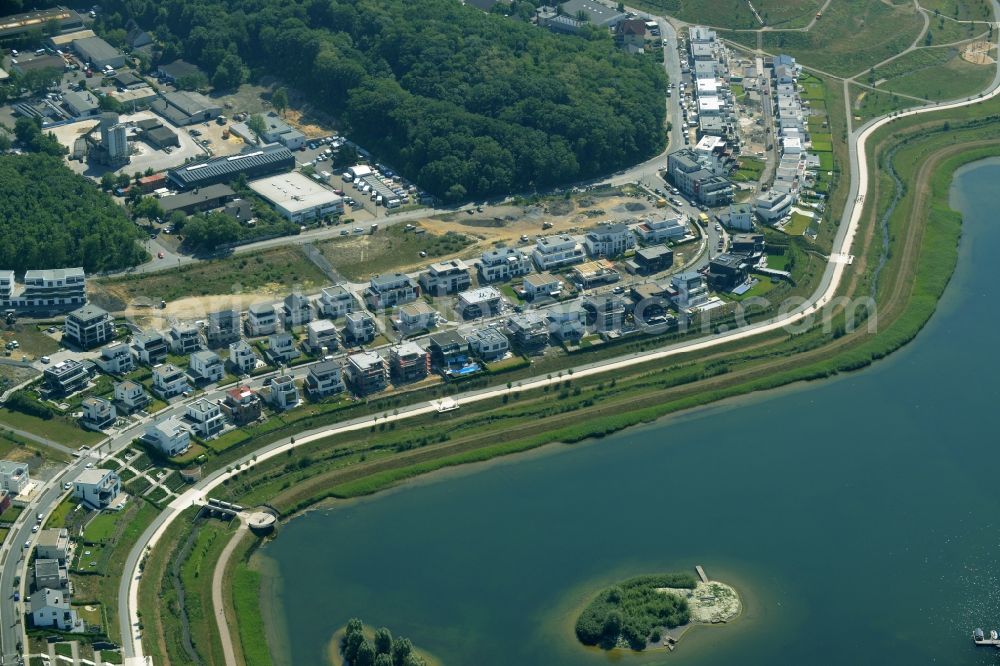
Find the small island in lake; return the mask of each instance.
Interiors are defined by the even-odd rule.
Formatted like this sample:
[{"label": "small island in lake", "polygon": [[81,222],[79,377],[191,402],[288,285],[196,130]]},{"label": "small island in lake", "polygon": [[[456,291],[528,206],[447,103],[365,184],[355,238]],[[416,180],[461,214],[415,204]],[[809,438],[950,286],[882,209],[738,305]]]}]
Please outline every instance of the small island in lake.
[{"label": "small island in lake", "polygon": [[635,577],[601,591],[581,612],[575,627],[577,637],[583,644],[608,650],[621,649],[644,650],[648,648],[666,647],[671,649],[685,629],[692,624],[712,624],[728,622],[739,615],[742,606],[739,597],[731,586],[715,581],[710,581],[699,567],[699,577],[684,573],[658,574]]},{"label": "small island in lake", "polygon": [[384,627],[373,631],[363,625],[360,619],[350,619],[344,629],[336,634],[331,644],[331,663],[335,666],[440,666],[440,662],[434,657],[425,652],[414,647],[409,639],[400,637],[393,637],[389,630]]}]

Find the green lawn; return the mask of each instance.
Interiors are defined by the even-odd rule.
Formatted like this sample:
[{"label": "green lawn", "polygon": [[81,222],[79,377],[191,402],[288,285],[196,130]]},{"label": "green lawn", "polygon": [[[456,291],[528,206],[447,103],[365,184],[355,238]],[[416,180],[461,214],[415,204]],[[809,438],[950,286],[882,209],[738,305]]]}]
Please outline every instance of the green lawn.
[{"label": "green lawn", "polygon": [[755,182],[759,180],[765,165],[765,161],[754,157],[742,156],[739,159],[739,169],[732,175],[731,179],[738,182]]},{"label": "green lawn", "polygon": [[67,657],[72,657],[72,645],[68,642],[60,642],[55,644],[54,648],[57,655]]},{"label": "green lawn", "polygon": [[769,254],[767,257],[767,267],[776,270],[786,270],[788,263],[788,255],[775,255]]},{"label": "green lawn", "polygon": [[271,662],[268,646],[266,641],[263,620],[261,615],[260,574],[241,563],[237,563],[232,573],[233,599],[239,630],[239,638],[244,656],[244,662],[249,666],[270,666]]},{"label": "green lawn", "polygon": [[9,427],[26,431],[39,436],[73,448],[78,448],[82,445],[93,445],[105,438],[103,434],[84,430],[76,425],[72,419],[59,416],[46,420],[4,408],[0,408],[0,423]]},{"label": "green lawn", "polygon": [[792,213],[790,221],[785,226],[783,230],[786,234],[794,236],[799,236],[805,233],[809,226],[812,222],[812,218],[799,213]]},{"label": "green lawn", "polygon": [[[732,3],[720,2],[716,0],[638,0],[630,5],[660,14],[666,14],[690,23],[697,24],[702,23],[719,27],[744,29],[759,28],[760,24],[755,18],[746,2]],[[822,4],[822,0],[755,0],[754,6],[769,26],[782,28],[801,27],[807,25]]]},{"label": "green lawn", "polygon": [[832,152],[821,152],[817,154],[820,164],[820,169],[824,172],[828,172],[833,170],[835,165],[834,162],[834,158]]},{"label": "green lawn", "polygon": [[[429,263],[433,260],[456,255],[471,244],[474,240],[455,231],[441,234],[424,233],[420,234],[405,230],[405,225],[394,225],[374,234],[354,235],[317,243],[318,248],[337,271],[349,279],[361,281],[369,279],[373,274],[386,273],[418,265]],[[421,251],[427,256],[421,257]]]},{"label": "green lawn", "polygon": [[883,67],[878,72],[877,77],[888,79],[878,87],[887,91],[910,95],[932,100],[952,100],[976,94],[988,86],[993,78],[994,67],[974,64],[963,59],[956,48],[938,48],[936,49],[922,49],[903,56],[886,67],[894,70],[891,76],[887,76]]},{"label": "green lawn", "polygon": [[103,543],[107,542],[114,536],[120,514],[104,512],[99,514],[89,522],[84,531],[83,536],[84,540],[90,543]]}]

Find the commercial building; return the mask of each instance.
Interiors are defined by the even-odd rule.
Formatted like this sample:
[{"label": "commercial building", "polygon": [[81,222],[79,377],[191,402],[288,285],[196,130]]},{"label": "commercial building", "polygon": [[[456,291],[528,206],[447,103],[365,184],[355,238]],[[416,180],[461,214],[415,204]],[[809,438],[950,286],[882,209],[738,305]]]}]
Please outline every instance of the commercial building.
[{"label": "commercial building", "polygon": [[503,295],[496,287],[487,286],[461,292],[458,296],[458,303],[457,310],[463,319],[472,319],[499,314],[503,307]]},{"label": "commercial building", "polygon": [[250,179],[258,178],[293,169],[295,165],[295,157],[289,149],[279,144],[271,144],[232,156],[216,157],[175,168],[168,171],[168,178],[177,188],[185,190],[203,187],[213,184],[227,182],[235,179],[241,174]]},{"label": "commercial building", "polygon": [[135,369],[135,362],[128,344],[124,342],[112,342],[102,348],[100,356],[95,361],[99,368],[104,372],[109,374],[120,375],[126,374]]},{"label": "commercial building", "polygon": [[76,40],[72,44],[73,49],[84,63],[89,63],[92,68],[102,70],[108,67],[117,68],[125,65],[125,56],[117,49],[99,37],[95,36]]},{"label": "commercial building", "polygon": [[224,364],[220,356],[214,352],[205,350],[193,352],[190,356],[188,371],[191,378],[200,385],[215,383],[221,381],[225,375]]},{"label": "commercial building", "polygon": [[78,118],[84,118],[97,115],[100,111],[100,105],[99,101],[93,94],[85,90],[83,91],[70,91],[65,93],[62,102],[63,106],[74,116]]},{"label": "commercial building", "polygon": [[54,396],[65,396],[76,392],[86,387],[91,377],[91,364],[81,362],[75,359],[69,358],[48,367],[43,371],[43,375],[47,391]]},{"label": "commercial building", "polygon": [[50,9],[38,10],[0,17],[0,40],[4,40],[34,31],[44,32],[48,26],[55,25],[59,33],[69,32],[83,27],[83,19],[77,12],[62,6],[58,6]]},{"label": "commercial building", "polygon": [[117,414],[116,409],[110,401],[99,397],[89,396],[83,399],[81,404],[83,415],[81,420],[84,427],[93,430],[102,430],[109,427],[114,424]]},{"label": "commercial building", "polygon": [[159,202],[165,214],[169,216],[171,212],[178,211],[189,215],[198,212],[219,208],[236,197],[236,192],[227,184],[217,183],[189,191],[161,197]]},{"label": "commercial building", "polygon": [[463,261],[456,259],[439,262],[430,265],[427,270],[420,274],[418,280],[425,293],[435,296],[441,296],[455,293],[467,289],[471,284],[471,279],[469,269]]},{"label": "commercial building", "polygon": [[[159,120],[154,118],[141,120],[135,124],[142,139],[156,148],[161,149],[168,147],[179,147],[180,143],[176,132],[162,124]],[[163,173],[143,178],[157,178],[158,184],[153,189],[164,186],[166,177]],[[140,178],[136,182],[141,187],[145,190],[144,179]]]},{"label": "commercial building", "polygon": [[635,246],[635,237],[627,225],[623,223],[615,224],[603,225],[589,232],[585,236],[584,243],[590,256],[596,258],[613,258],[622,255],[625,251]]},{"label": "commercial building", "polygon": [[407,342],[391,348],[389,354],[390,371],[393,378],[397,383],[416,381],[424,378],[429,374],[431,365],[430,354],[415,342]]},{"label": "commercial building", "polygon": [[262,412],[261,401],[258,395],[247,386],[239,386],[228,391],[221,405],[222,411],[236,426],[240,427],[257,420]]},{"label": "commercial building", "polygon": [[400,305],[416,300],[420,293],[418,286],[408,275],[401,273],[384,274],[371,277],[369,287],[363,292],[366,303],[371,310],[382,310]]},{"label": "commercial building", "polygon": [[136,334],[133,338],[133,348],[140,362],[149,366],[156,366],[163,363],[169,354],[169,350],[166,339],[159,331],[151,330],[147,330]]},{"label": "commercial building", "polygon": [[146,428],[143,440],[157,449],[165,456],[171,457],[181,455],[190,448],[190,431],[188,426],[179,416],[172,416],[155,423],[151,424]]},{"label": "commercial building", "polygon": [[384,389],[387,385],[387,373],[384,359],[378,354],[374,352],[360,352],[348,356],[346,370],[353,389],[358,395],[367,395]]},{"label": "commercial building", "polygon": [[471,352],[485,362],[493,361],[502,358],[509,352],[510,346],[508,338],[502,333],[493,327],[485,327],[473,331],[466,337]]},{"label": "commercial building", "polygon": [[308,397],[312,400],[318,400],[344,391],[346,387],[343,378],[343,367],[341,362],[334,360],[325,360],[311,366],[305,381],[305,390]]},{"label": "commercial building", "polygon": [[502,247],[494,249],[483,253],[477,265],[481,283],[502,282],[530,273],[532,269],[531,259],[517,248]]},{"label": "commercial building", "polygon": [[567,0],[559,5],[563,15],[581,18],[589,24],[609,29],[614,28],[628,18],[626,14],[618,12],[615,8],[594,0]]},{"label": "commercial building", "polygon": [[281,119],[273,112],[264,117],[265,124],[265,128],[261,137],[268,143],[280,143],[292,150],[296,150],[306,144],[307,140],[304,134]]},{"label": "commercial building", "polygon": [[219,116],[223,108],[207,97],[197,92],[181,91],[163,93],[151,106],[152,110],[177,126],[185,126],[209,121]]},{"label": "commercial building", "polygon": [[203,77],[207,78],[199,67],[183,60],[175,60],[174,62],[159,65],[157,69],[157,76],[167,82],[175,84],[183,79],[199,77]]},{"label": "commercial building", "polygon": [[318,308],[322,316],[334,319],[342,317],[353,311],[354,307],[354,298],[348,289],[342,285],[333,285],[323,289],[318,302]]},{"label": "commercial building", "polygon": [[272,205],[280,215],[291,221],[296,223],[343,214],[344,206],[342,197],[299,172],[291,172],[249,182],[249,187]]},{"label": "commercial building", "polygon": [[0,460],[0,489],[6,490],[12,495],[16,496],[25,490],[30,482],[29,468],[27,463],[4,460]]},{"label": "commercial building", "polygon": [[364,312],[351,312],[345,316],[345,325],[343,333],[345,344],[352,345],[357,345],[364,344],[373,340],[377,336],[378,332],[375,320],[371,315]]},{"label": "commercial building", "polygon": [[130,380],[125,381],[114,384],[114,396],[117,407],[124,413],[129,414],[146,408],[151,400],[141,384]]},{"label": "commercial building", "polygon": [[293,408],[298,405],[300,399],[297,387],[292,377],[288,375],[280,375],[271,379],[268,388],[268,395],[269,401],[273,408],[282,411]]},{"label": "commercial building", "polygon": [[164,400],[168,400],[173,397],[180,395],[190,390],[187,375],[181,370],[172,364],[167,363],[153,368],[152,377],[152,388],[154,393],[160,398]]},{"label": "commercial building", "polygon": [[537,240],[535,248],[532,253],[535,264],[540,271],[549,271],[582,262],[586,257],[583,247],[576,239],[568,235],[543,236]]},{"label": "commercial building", "polygon": [[84,469],[74,483],[73,496],[91,508],[99,510],[109,507],[121,492],[121,481],[116,472],[112,470],[98,468]]},{"label": "commercial building", "polygon": [[108,312],[97,306],[88,304],[68,314],[65,318],[63,340],[84,349],[90,349],[104,344],[113,339],[115,334],[114,320]]},{"label": "commercial building", "polygon": [[228,361],[230,365],[237,373],[242,375],[251,374],[256,368],[257,363],[259,359],[251,346],[244,339],[230,344]]},{"label": "commercial building", "polygon": [[224,427],[225,421],[218,403],[203,398],[197,400],[186,407],[185,414],[186,419],[195,434],[204,439],[217,435]]}]

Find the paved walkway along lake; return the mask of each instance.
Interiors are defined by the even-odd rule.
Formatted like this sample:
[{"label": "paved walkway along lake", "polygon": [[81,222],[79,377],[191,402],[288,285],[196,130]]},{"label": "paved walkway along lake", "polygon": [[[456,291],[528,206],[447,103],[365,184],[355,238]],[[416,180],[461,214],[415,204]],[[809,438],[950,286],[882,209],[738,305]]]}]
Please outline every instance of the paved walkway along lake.
[{"label": "paved walkway along lake", "polygon": [[1000,411],[1000,282],[997,278],[999,160],[992,160],[959,171],[953,198],[966,217],[958,269],[933,320],[911,345],[871,369],[828,382],[797,386],[629,431],[590,444],[549,447],[538,453],[445,474],[333,510],[312,512],[282,527],[278,538],[261,550],[280,577],[280,604],[264,606],[285,624],[287,664],[324,664],[329,639],[352,615],[410,638],[450,666],[526,664],[545,666],[607,663],[607,655],[579,647],[572,633],[573,620],[590,593],[629,575],[691,569],[696,564],[739,590],[745,604],[744,616],[726,627],[694,627],[674,653],[631,657],[620,663],[737,664],[995,664],[996,651],[971,646],[972,628],[1000,628],[1000,437],[996,418]]}]

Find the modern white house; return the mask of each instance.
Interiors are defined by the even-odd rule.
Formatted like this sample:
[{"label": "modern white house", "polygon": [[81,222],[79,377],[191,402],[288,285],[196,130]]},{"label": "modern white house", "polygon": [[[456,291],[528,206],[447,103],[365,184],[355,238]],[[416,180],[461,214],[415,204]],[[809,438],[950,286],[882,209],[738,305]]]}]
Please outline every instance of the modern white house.
[{"label": "modern white house", "polygon": [[354,307],[354,301],[353,297],[348,289],[342,285],[334,285],[323,289],[317,305],[322,316],[332,319],[336,319],[344,316],[353,311]]},{"label": "modern white house", "polygon": [[147,426],[143,439],[151,445],[156,447],[160,452],[169,457],[180,455],[187,451],[190,446],[190,432],[189,427],[180,417],[173,416]]},{"label": "modern white house", "polygon": [[117,414],[115,406],[109,401],[103,398],[92,396],[88,396],[82,401],[81,405],[83,412],[82,423],[87,429],[98,431],[109,427],[114,424]]},{"label": "modern white house", "polygon": [[244,340],[229,344],[229,356],[228,361],[233,369],[239,374],[251,374],[255,369],[259,359],[253,348]]},{"label": "modern white house", "polygon": [[510,349],[509,339],[502,333],[493,327],[485,327],[471,332],[466,336],[471,352],[484,361],[492,361],[504,357]]},{"label": "modern white house", "polygon": [[582,245],[573,237],[564,234],[560,235],[542,237],[537,240],[535,248],[532,253],[535,264],[540,271],[549,271],[582,262],[587,258]]},{"label": "modern white house", "polygon": [[315,400],[339,393],[345,390],[345,384],[343,378],[343,368],[341,362],[333,360],[326,360],[311,366],[305,381],[305,391],[309,398]]},{"label": "modern white house", "polygon": [[374,317],[367,313],[363,312],[353,312],[346,315],[345,320],[344,336],[346,344],[363,344],[369,342],[375,338],[378,333],[377,326]]},{"label": "modern white house", "polygon": [[453,259],[448,261],[438,262],[430,265],[427,270],[421,273],[418,281],[426,293],[436,296],[441,296],[458,292],[468,288],[472,284],[469,270],[464,262],[458,259]]},{"label": "modern white house", "polygon": [[282,321],[287,331],[296,326],[304,326],[312,320],[312,306],[310,300],[301,294],[297,293],[293,293],[286,297],[283,302],[281,310]]},{"label": "modern white house", "polygon": [[687,234],[687,227],[680,215],[658,219],[652,219],[643,221],[635,227],[635,231],[643,243],[649,245],[655,245],[670,241],[677,241],[683,239]]},{"label": "modern white house", "polygon": [[296,346],[294,337],[288,333],[280,333],[269,336],[266,353],[272,363],[277,364],[288,363],[301,355],[301,351]]},{"label": "modern white house", "polygon": [[83,633],[86,628],[83,622],[79,617],[77,611],[73,609],[70,603],[70,594],[67,590],[59,589],[43,588],[33,594],[30,600],[31,616],[34,627],[51,627],[65,632],[76,633]]},{"label": "modern white house", "polygon": [[190,404],[186,408],[185,417],[191,425],[192,430],[203,439],[211,437],[219,433],[225,425],[225,420],[220,407],[217,403],[202,398]]},{"label": "modern white house", "polygon": [[411,302],[419,296],[419,287],[410,277],[402,273],[392,273],[394,274],[376,275],[370,279],[369,286],[364,293],[366,303],[371,310],[380,310]]},{"label": "modern white house", "polygon": [[53,529],[44,529],[39,532],[35,542],[35,553],[37,558],[50,559],[64,562],[68,556],[70,543],[69,536],[69,531],[65,528]]},{"label": "modern white house", "polygon": [[122,412],[129,414],[144,409],[150,403],[150,398],[141,384],[130,380],[125,381],[114,384],[114,398],[117,405]]},{"label": "modern white house", "polygon": [[192,379],[199,384],[208,384],[217,382],[223,379],[225,373],[224,364],[220,356],[214,352],[205,350],[193,352],[190,356],[188,372]]},{"label": "modern white house", "polygon": [[245,325],[245,329],[248,336],[255,337],[270,335],[276,332],[278,328],[278,316],[272,303],[259,303],[249,306]]},{"label": "modern white house", "polygon": [[551,296],[559,293],[563,287],[563,283],[558,277],[546,272],[542,272],[529,275],[525,277],[522,286],[523,291],[526,299],[533,300],[541,296]]},{"label": "modern white house", "polygon": [[102,371],[109,374],[122,375],[131,372],[135,367],[135,361],[132,355],[129,345],[124,342],[113,342],[102,347],[100,355],[95,361]]},{"label": "modern white house", "polygon": [[438,313],[428,304],[422,300],[417,301],[401,306],[398,311],[399,316],[398,321],[399,330],[405,334],[426,330],[434,328],[437,324]]},{"label": "modern white house", "polygon": [[268,399],[271,405],[276,409],[284,411],[296,407],[300,401],[298,389],[292,377],[288,375],[280,375],[272,379],[268,387]]},{"label": "modern white house", "polygon": [[164,401],[190,390],[187,375],[180,369],[173,365],[168,363],[155,367],[152,372],[153,386],[153,392]]},{"label": "modern white house", "polygon": [[202,343],[198,327],[192,324],[180,323],[176,323],[169,328],[168,337],[170,349],[174,354],[183,355],[190,354],[202,348]]},{"label": "modern white house", "polygon": [[787,194],[772,190],[757,197],[754,202],[756,215],[762,220],[769,223],[776,222],[786,215],[791,207],[793,202],[792,198]]},{"label": "modern white house", "polygon": [[136,334],[133,339],[133,347],[140,362],[149,366],[155,366],[164,362],[168,356],[169,350],[166,340],[160,332],[154,330],[150,330]]},{"label": "modern white house", "polygon": [[28,485],[30,481],[29,468],[27,463],[4,460],[0,460],[0,489],[8,491],[13,496],[20,494]]},{"label": "modern white house", "polygon": [[483,253],[478,264],[478,269],[480,277],[480,283],[503,282],[530,273],[532,269],[531,259],[527,255],[515,248],[504,247],[494,249]]},{"label": "modern white house", "polygon": [[584,243],[590,256],[596,258],[612,258],[620,256],[627,250],[635,247],[635,237],[627,224],[621,223],[602,225],[586,234]]},{"label": "modern white house", "polygon": [[105,344],[114,338],[115,332],[114,320],[108,312],[97,306],[91,304],[87,304],[68,314],[64,323],[64,342],[71,342],[84,349],[90,349]]},{"label": "modern white house", "polygon": [[314,320],[307,325],[307,346],[316,354],[325,348],[331,351],[336,349],[338,345],[338,335],[336,325],[331,321],[326,319]]},{"label": "modern white house", "polygon": [[709,297],[708,288],[704,277],[698,272],[690,271],[673,276],[671,284],[677,293],[676,304],[679,309],[685,309],[706,303]]},{"label": "modern white house", "polygon": [[121,480],[115,471],[97,468],[90,468],[81,472],[74,484],[73,496],[94,509],[102,510],[109,507],[112,502],[121,494]]}]

